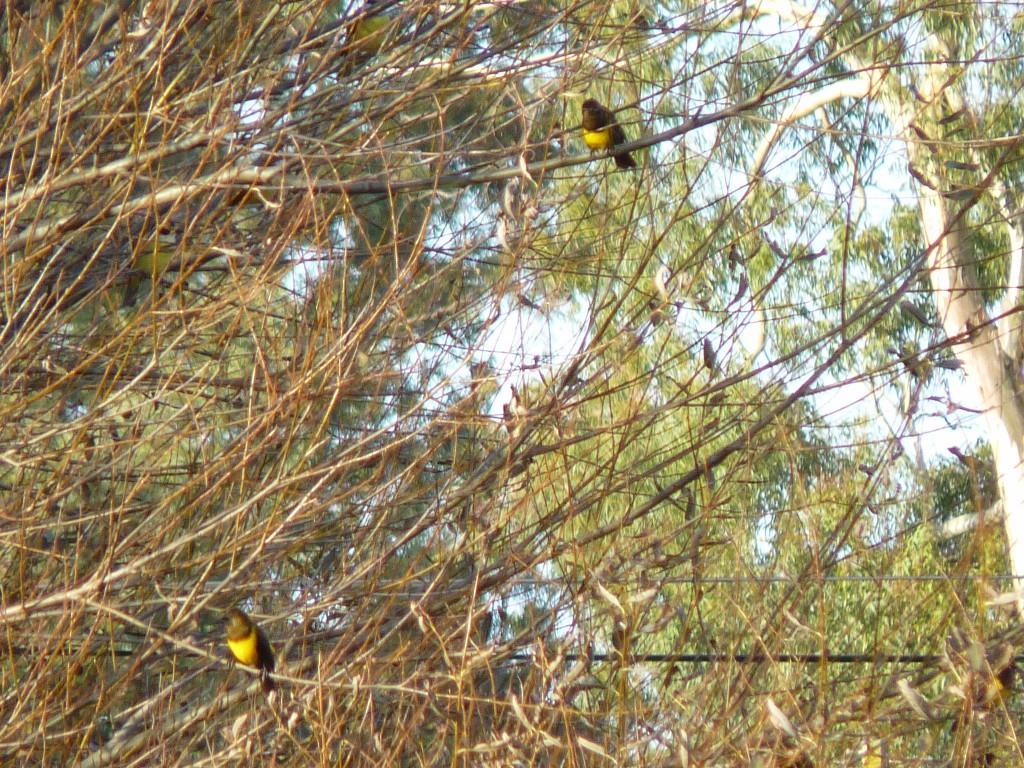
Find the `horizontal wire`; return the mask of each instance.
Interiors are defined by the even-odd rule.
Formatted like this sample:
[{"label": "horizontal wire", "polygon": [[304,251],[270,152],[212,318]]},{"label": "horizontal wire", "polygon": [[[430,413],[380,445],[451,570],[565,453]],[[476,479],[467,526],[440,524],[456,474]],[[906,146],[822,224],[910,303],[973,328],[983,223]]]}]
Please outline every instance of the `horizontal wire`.
[{"label": "horizontal wire", "polygon": [[[627,656],[628,663],[721,663],[725,662],[746,663],[792,663],[881,664],[936,664],[944,657],[937,654],[829,654],[815,653],[799,654],[785,653],[774,655],[759,653],[739,653],[733,654],[715,653],[667,654],[631,654]],[[564,657],[565,661],[620,662],[622,657],[616,653],[586,654],[567,653]],[[530,654],[513,654],[508,660],[532,663],[535,659]],[[1024,661],[1024,657],[1018,657],[1017,662]]]}]

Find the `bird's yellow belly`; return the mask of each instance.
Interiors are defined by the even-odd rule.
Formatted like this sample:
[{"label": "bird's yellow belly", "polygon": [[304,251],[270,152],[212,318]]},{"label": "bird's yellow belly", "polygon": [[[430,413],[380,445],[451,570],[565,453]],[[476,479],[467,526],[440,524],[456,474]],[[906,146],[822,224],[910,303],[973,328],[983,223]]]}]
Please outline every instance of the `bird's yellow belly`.
[{"label": "bird's yellow belly", "polygon": [[610,128],[605,128],[594,131],[583,129],[583,137],[586,144],[591,150],[600,150],[607,149],[612,146],[612,133]]},{"label": "bird's yellow belly", "polygon": [[257,666],[258,658],[256,636],[252,636],[239,640],[228,640],[229,647],[232,653],[238,662],[250,666]]}]

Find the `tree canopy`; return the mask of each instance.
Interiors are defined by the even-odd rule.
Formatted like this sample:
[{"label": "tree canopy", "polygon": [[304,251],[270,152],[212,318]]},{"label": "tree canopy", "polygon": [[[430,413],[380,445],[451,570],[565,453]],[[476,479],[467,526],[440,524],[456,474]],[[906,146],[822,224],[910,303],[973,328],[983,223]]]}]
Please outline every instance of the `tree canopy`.
[{"label": "tree canopy", "polygon": [[[1024,568],[1024,416],[1020,308],[1024,271],[1021,11],[1009,3],[901,2],[886,4],[706,3],[600,0],[280,2],[19,0],[0,8],[0,161],[6,169],[0,289],[0,494],[1,760],[36,765],[631,765],[648,766],[983,765],[1021,762],[1014,686]],[[228,654],[223,617],[238,606],[267,634],[277,658],[274,693]],[[586,98],[613,109],[627,143],[591,152],[580,131]]]}]

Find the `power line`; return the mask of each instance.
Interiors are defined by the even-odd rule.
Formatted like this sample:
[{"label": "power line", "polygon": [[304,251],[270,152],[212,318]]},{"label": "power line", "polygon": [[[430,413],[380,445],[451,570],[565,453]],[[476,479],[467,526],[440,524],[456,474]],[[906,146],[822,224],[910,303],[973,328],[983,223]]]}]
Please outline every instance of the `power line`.
[{"label": "power line", "polygon": [[[827,654],[817,653],[797,654],[785,653],[774,655],[759,653],[702,653],[662,654],[653,653],[649,654],[629,654],[628,663],[763,663],[767,662],[801,664],[827,663],[850,664],[935,664],[941,660],[942,656],[935,654]],[[621,661],[621,655],[613,653],[577,654],[568,652],[563,658],[568,662],[587,660],[598,662]],[[534,657],[529,654],[515,654],[508,658],[513,661],[534,662]]]}]

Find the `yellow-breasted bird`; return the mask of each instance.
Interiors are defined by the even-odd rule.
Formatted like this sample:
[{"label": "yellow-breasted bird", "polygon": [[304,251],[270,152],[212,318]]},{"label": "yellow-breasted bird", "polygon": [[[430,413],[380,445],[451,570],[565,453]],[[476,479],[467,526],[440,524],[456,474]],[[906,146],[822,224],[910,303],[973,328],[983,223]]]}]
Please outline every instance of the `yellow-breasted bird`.
[{"label": "yellow-breasted bird", "polygon": [[[594,99],[586,99],[582,105],[582,120],[583,138],[587,146],[593,151],[606,150],[627,142],[624,130],[618,123],[613,112],[602,105]],[[637,164],[628,152],[622,152],[612,155],[618,168],[635,168]]]},{"label": "yellow-breasted bird", "polygon": [[994,709],[1004,706],[1006,702],[1013,693],[1015,687],[1017,670],[1015,661],[1011,660],[1009,664],[1000,670],[987,680],[983,687],[979,697],[979,706],[988,709]]},{"label": "yellow-breasted bird", "polygon": [[147,279],[153,284],[157,284],[174,259],[177,248],[177,238],[170,234],[159,233],[136,246],[131,265],[132,270],[126,282],[122,302],[122,307],[134,307],[137,302],[139,290]]},{"label": "yellow-breasted bird", "polygon": [[346,36],[346,46],[355,51],[366,56],[372,56],[379,52],[385,43],[386,36],[386,28],[392,21],[389,16],[375,9],[373,0],[367,2],[348,26]]},{"label": "yellow-breasted bird", "polygon": [[269,641],[263,630],[247,615],[237,608],[231,608],[226,612],[227,643],[232,654],[239,663],[259,669],[263,691],[269,693],[274,687],[274,681],[268,676],[275,670],[275,657]]}]

